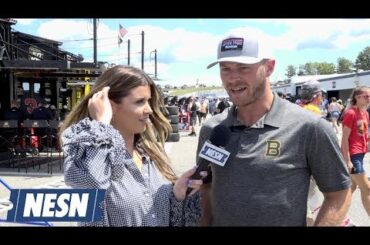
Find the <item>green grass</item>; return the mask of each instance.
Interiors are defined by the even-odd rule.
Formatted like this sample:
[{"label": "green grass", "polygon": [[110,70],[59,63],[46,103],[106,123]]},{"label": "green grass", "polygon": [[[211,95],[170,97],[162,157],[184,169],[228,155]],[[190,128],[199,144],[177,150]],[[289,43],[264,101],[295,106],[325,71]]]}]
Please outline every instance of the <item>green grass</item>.
[{"label": "green grass", "polygon": [[207,91],[211,91],[209,92],[216,90],[220,90],[224,88],[222,87],[199,87],[197,88],[193,88],[181,89],[173,90],[169,91],[169,94],[173,96],[186,95],[184,94],[194,93],[202,91],[202,92]]}]

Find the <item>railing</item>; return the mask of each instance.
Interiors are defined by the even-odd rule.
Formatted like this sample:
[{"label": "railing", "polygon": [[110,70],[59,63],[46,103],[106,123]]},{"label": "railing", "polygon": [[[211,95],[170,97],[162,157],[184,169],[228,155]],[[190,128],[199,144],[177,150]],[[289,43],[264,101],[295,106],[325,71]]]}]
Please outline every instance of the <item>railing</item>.
[{"label": "railing", "polygon": [[[19,123],[15,120],[4,120],[0,122],[0,145],[7,145],[9,167],[18,167],[18,171],[24,166],[27,174],[29,161],[23,161],[29,158],[33,168],[37,159],[39,166],[39,171],[41,167],[40,156],[40,152],[46,152],[46,157],[52,158],[54,152],[58,152],[59,167],[61,171],[61,164],[62,166],[61,148],[59,144],[58,131],[62,123],[61,121],[51,120],[50,121],[44,120],[25,120],[21,123]],[[52,167],[48,162],[48,172],[52,173]]]}]

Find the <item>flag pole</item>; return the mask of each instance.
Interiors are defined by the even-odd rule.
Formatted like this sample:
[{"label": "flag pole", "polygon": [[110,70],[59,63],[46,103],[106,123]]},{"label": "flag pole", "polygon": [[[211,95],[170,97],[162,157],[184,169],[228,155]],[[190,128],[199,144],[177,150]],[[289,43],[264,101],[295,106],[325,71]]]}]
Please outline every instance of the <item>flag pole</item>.
[{"label": "flag pole", "polygon": [[93,38],[94,54],[94,63],[96,67],[97,65],[97,20],[95,17],[93,20]]},{"label": "flag pole", "polygon": [[143,30],[141,34],[142,36],[142,45],[141,60],[141,68],[144,72],[144,32]]},{"label": "flag pole", "polygon": [[128,61],[127,59],[127,64],[130,65],[130,40],[129,38],[127,42],[128,44],[128,51],[127,49],[128,55],[128,59],[127,57]]}]

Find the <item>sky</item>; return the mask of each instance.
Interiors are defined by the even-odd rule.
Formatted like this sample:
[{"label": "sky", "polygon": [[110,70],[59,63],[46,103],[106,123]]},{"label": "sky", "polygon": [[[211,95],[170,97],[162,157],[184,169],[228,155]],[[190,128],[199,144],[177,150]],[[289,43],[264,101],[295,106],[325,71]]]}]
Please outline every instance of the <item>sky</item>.
[{"label": "sky", "polygon": [[[271,77],[271,82],[285,79],[287,65],[293,65],[297,67],[308,62],[325,62],[337,64],[337,58],[343,57],[355,62],[358,54],[370,45],[370,19],[226,19],[133,19],[104,19],[98,19],[97,44],[97,60],[103,62],[127,65],[127,40],[130,39],[131,59],[131,65],[141,68],[141,32],[144,31],[144,71],[154,76],[155,71],[154,50],[157,50],[157,70],[158,84],[176,86],[201,84],[221,86],[218,66],[208,69],[207,65],[216,60],[218,43],[226,35],[235,31],[242,30],[259,35],[266,39],[273,50],[276,61],[275,70]],[[81,54],[84,58],[84,62],[93,62],[93,19],[17,19],[17,24],[12,26],[14,30],[62,42],[61,48],[75,54]],[[118,45],[118,32],[120,24],[128,31],[120,45]]]}]

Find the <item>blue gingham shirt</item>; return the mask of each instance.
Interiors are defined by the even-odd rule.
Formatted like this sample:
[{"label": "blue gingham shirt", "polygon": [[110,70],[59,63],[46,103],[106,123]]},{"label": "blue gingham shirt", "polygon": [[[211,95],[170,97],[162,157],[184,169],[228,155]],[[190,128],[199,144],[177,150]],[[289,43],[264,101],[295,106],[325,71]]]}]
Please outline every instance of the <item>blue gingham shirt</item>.
[{"label": "blue gingham shirt", "polygon": [[125,147],[125,143],[119,132],[110,125],[86,118],[64,130],[62,137],[64,144],[63,148],[65,156],[64,171],[66,184],[74,188],[93,188],[106,189],[105,201],[100,205],[103,209],[103,222],[81,223],[81,225],[114,226],[197,226],[201,210],[199,202],[200,198],[199,192],[178,203],[174,196],[172,183],[163,177],[149,156],[144,154],[141,173]]}]

